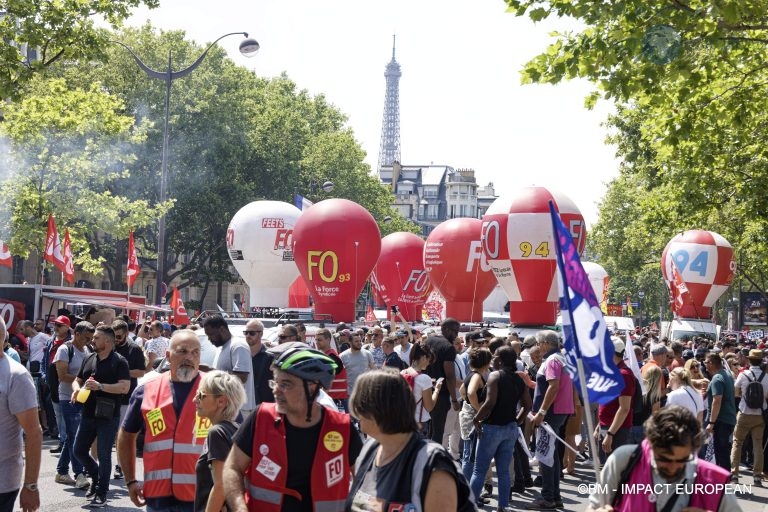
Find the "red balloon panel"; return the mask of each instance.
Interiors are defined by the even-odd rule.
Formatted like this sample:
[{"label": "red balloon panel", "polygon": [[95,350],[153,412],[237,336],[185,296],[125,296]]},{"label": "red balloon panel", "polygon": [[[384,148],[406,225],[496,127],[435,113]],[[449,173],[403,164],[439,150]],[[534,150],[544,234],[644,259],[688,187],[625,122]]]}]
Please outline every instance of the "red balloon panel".
[{"label": "red balloon panel", "polygon": [[483,321],[483,302],[493,290],[496,284],[496,279],[482,249],[481,238],[482,220],[469,218],[458,218],[448,220],[438,225],[429,235],[424,247],[424,265],[432,282],[446,300],[446,316],[461,321],[470,322]]},{"label": "red balloon panel", "polygon": [[303,211],[294,228],[293,239],[294,259],[315,303],[315,314],[332,315],[334,322],[351,322],[355,320],[355,302],[378,259],[381,245],[380,233],[377,225],[370,213],[357,203],[344,199],[329,199],[318,203]]},{"label": "red balloon panel", "polygon": [[408,321],[416,321],[421,320],[423,306],[431,290],[431,285],[422,261],[422,256],[424,241],[414,233],[398,232],[386,236],[381,241],[381,249],[380,256],[371,276],[372,284],[389,307],[397,305],[404,318]]},{"label": "red balloon panel", "polygon": [[501,197],[494,202],[483,217],[482,234],[483,248],[498,282],[504,289],[510,301],[510,321],[517,325],[542,325],[555,324],[558,307],[558,292],[556,274],[555,249],[548,204],[552,200],[561,218],[572,234],[579,253],[583,252],[586,241],[586,231],[583,217],[575,203],[562,193],[553,193],[543,187],[526,187],[518,190],[508,197]]},{"label": "red balloon panel", "polygon": [[733,249],[729,242],[719,234],[703,230],[689,230],[672,238],[663,251],[661,263],[664,277],[668,283],[673,280],[672,271],[672,261],[673,261],[689,293],[682,298],[683,305],[676,310],[675,304],[670,305],[679,317],[706,319],[711,318],[711,308],[732,282],[736,268]]}]

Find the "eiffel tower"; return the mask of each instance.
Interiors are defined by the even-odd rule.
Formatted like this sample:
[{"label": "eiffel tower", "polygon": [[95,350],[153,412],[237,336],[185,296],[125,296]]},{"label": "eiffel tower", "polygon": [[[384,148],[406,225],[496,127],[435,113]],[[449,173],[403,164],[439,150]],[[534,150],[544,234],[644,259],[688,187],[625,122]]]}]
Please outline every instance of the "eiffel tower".
[{"label": "eiffel tower", "polygon": [[392,166],[394,162],[400,162],[400,123],[399,100],[399,80],[402,74],[399,65],[395,59],[395,36],[393,36],[392,60],[387,64],[385,74],[386,88],[378,166],[378,172],[381,173],[382,167]]}]

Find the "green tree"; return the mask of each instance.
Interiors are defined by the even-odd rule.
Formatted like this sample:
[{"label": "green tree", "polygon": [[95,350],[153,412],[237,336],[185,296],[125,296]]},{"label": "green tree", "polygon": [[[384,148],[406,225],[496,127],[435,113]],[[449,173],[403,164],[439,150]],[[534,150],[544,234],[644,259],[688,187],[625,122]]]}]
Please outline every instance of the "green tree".
[{"label": "green tree", "polygon": [[[88,60],[103,58],[102,50],[106,42],[105,33],[96,29],[93,22],[97,17],[116,29],[130,15],[133,8],[143,5],[153,8],[159,6],[159,0],[93,0],[63,1],[15,0],[3,2],[0,11],[0,38],[7,43],[0,46],[0,99],[17,97],[23,86],[36,72],[46,68],[59,61],[79,59]],[[27,48],[36,52],[39,58],[30,60],[21,50]]]},{"label": "green tree", "polygon": [[110,267],[108,247],[113,246],[112,239],[127,238],[129,229],[145,226],[154,221],[170,205],[156,206],[145,200],[127,197],[121,194],[119,183],[128,178],[128,168],[135,159],[131,149],[145,139],[144,126],[134,124],[133,118],[118,113],[124,108],[122,101],[102,91],[97,82],[86,89],[72,88],[62,79],[46,80],[39,77],[29,82],[24,99],[11,103],[6,107],[5,122],[0,125],[0,134],[7,140],[6,169],[12,170],[3,182],[0,200],[4,237],[14,255],[27,258],[33,248],[41,255],[45,245],[48,214],[54,214],[62,237],[65,228],[69,228],[75,264],[90,273],[101,274],[106,268],[110,282],[120,282],[121,264]]},{"label": "green tree", "polygon": [[[765,63],[768,25],[764,22],[768,4],[763,0],[750,2],[730,1],[713,3],[633,0],[617,2],[506,0],[510,11],[536,21],[555,16],[573,17],[584,28],[559,34],[548,48],[525,65],[521,80],[530,83],[556,83],[564,79],[585,78],[596,84],[596,90],[585,100],[588,107],[601,97],[614,102],[618,112],[608,122],[622,162],[620,175],[611,184],[600,208],[600,219],[593,230],[595,251],[611,270],[634,281],[635,289],[641,286],[643,262],[658,260],[666,243],[676,232],[696,228],[715,231],[726,237],[737,250],[742,277],[762,291],[768,283],[761,266],[768,253],[768,220],[763,214],[768,198],[762,189],[768,174],[764,128],[767,124],[765,95],[768,73]],[[673,51],[658,61],[659,35],[666,36],[660,46]]]},{"label": "green tree", "polygon": [[[347,197],[367,207],[381,224],[387,215],[396,220],[385,226],[405,224],[391,207],[392,193],[379,184],[363,161],[364,153],[346,124],[346,117],[321,95],[313,97],[305,90],[299,90],[286,75],[267,80],[234,65],[220,48],[212,48],[199,69],[172,84],[170,127],[169,194],[176,201],[167,218],[167,256],[165,282],[180,280],[179,288],[191,285],[207,287],[210,282],[238,279],[230,270],[230,261],[225,247],[226,231],[230,220],[241,207],[254,200],[265,199],[292,202],[295,189],[308,196],[310,178],[320,182],[329,179],[337,184],[332,197]],[[164,83],[148,78],[125,49],[113,44],[104,50],[109,60],[104,64],[80,63],[60,67],[55,71],[70,80],[85,84],[98,78],[109,93],[124,99],[127,112],[139,123],[147,125],[147,139],[131,168],[130,190],[133,195],[154,202],[158,196],[159,167],[161,159]],[[183,32],[158,32],[149,25],[136,29],[128,29],[109,38],[126,43],[151,68],[164,70],[170,54],[176,70],[188,66],[204,49],[185,40]],[[140,237],[150,250],[157,244],[154,228],[142,230]],[[319,191],[313,199],[324,197]]]}]

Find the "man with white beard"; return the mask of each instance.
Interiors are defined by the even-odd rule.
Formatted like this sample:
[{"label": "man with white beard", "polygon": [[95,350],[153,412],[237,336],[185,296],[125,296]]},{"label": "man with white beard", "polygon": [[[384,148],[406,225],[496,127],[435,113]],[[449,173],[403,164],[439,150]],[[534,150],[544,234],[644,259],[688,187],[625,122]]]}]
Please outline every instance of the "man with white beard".
[{"label": "man with white beard", "polygon": [[[195,467],[207,435],[210,423],[204,420],[197,421],[194,400],[201,379],[199,369],[201,348],[198,336],[191,330],[184,329],[173,332],[166,356],[170,363],[170,371],[139,385],[131,397],[119,435],[117,448],[130,498],[137,507],[146,506],[148,512],[172,510],[192,512],[195,498]],[[145,431],[144,457],[144,481],[142,485],[136,478],[136,437],[143,427]]]}]

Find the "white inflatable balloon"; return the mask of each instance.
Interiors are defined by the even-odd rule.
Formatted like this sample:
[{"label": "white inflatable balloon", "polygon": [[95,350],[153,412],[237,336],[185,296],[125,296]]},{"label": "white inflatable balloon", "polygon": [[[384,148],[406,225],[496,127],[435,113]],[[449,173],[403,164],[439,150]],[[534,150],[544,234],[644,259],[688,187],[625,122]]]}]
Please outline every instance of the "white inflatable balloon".
[{"label": "white inflatable balloon", "polygon": [[293,260],[292,241],[294,225],[302,212],[292,204],[276,201],[256,201],[248,204],[239,210],[231,220],[227,233],[227,248],[234,267],[250,288],[250,307],[288,307],[289,287],[299,274],[298,269]]},{"label": "white inflatable balloon", "polygon": [[603,301],[604,295],[607,290],[608,274],[606,270],[599,264],[591,262],[582,262],[583,267],[588,276],[598,302],[599,303]]}]

